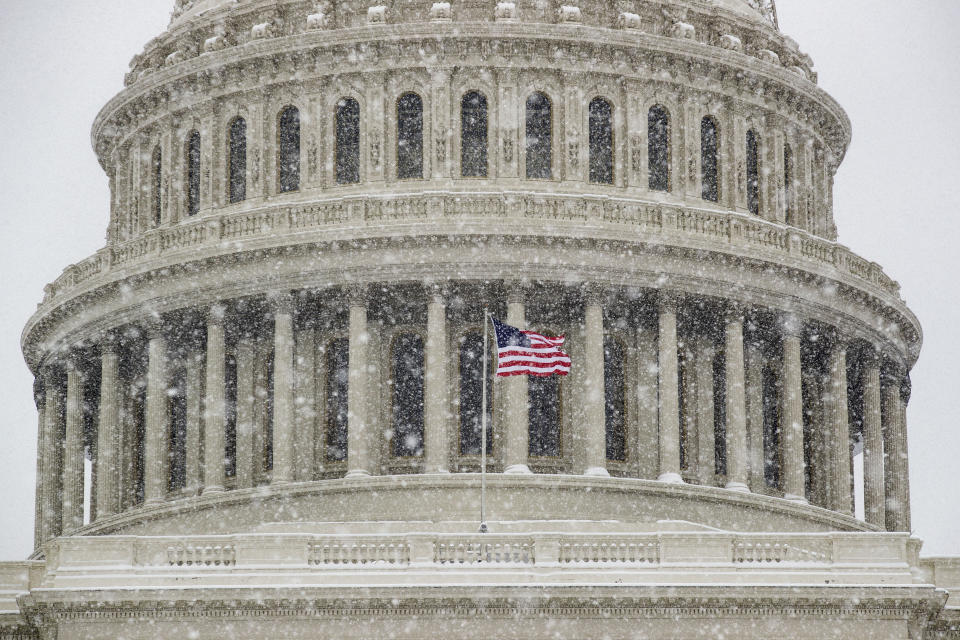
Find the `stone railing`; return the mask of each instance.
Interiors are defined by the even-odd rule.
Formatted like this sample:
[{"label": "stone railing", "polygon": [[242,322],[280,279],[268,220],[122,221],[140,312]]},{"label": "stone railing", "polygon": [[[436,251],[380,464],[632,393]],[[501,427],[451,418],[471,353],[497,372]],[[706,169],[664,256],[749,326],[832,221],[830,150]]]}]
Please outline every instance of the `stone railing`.
[{"label": "stone railing", "polygon": [[95,574],[113,574],[122,566],[137,567],[137,575],[175,576],[182,571],[197,571],[225,576],[238,569],[242,575],[268,569],[305,572],[401,571],[408,568],[431,569],[441,573],[458,568],[520,570],[548,567],[564,571],[642,572],[656,567],[653,577],[675,571],[682,574],[706,565],[740,571],[776,571],[782,567],[797,576],[820,571],[861,576],[866,572],[888,572],[910,574],[917,562],[919,541],[901,533],[761,534],[698,532],[656,533],[521,533],[473,534],[407,533],[366,535],[332,534],[242,534],[223,536],[160,537],[104,536],[58,538],[47,544],[45,574],[54,582],[86,579]]},{"label": "stone railing", "polygon": [[754,251],[775,262],[778,257],[829,272],[835,270],[874,291],[899,299],[900,287],[877,264],[861,258],[842,245],[793,228],[737,213],[695,209],[623,199],[569,195],[555,195],[447,193],[438,194],[380,197],[359,196],[244,212],[210,215],[149,231],[133,240],[108,246],[89,258],[66,269],[63,274],[45,288],[44,304],[55,304],[82,289],[109,281],[111,273],[135,267],[138,263],[173,262],[203,255],[202,248],[214,253],[240,249],[240,242],[256,242],[257,247],[281,246],[314,240],[308,235],[316,231],[351,231],[359,235],[375,235],[379,226],[430,222],[424,233],[435,231],[438,224],[497,220],[497,227],[515,233],[509,222],[549,221],[551,230],[561,236],[589,228],[630,229],[636,240],[719,250],[727,247],[733,252]]}]

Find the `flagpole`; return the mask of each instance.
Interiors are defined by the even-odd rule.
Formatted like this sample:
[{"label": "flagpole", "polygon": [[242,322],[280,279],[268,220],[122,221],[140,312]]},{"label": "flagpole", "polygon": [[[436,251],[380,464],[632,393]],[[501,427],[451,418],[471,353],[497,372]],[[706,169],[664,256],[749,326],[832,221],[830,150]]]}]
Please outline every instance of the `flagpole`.
[{"label": "flagpole", "polygon": [[480,511],[480,533],[486,533],[488,530],[485,517],[486,513],[486,444],[487,422],[487,380],[488,308],[484,306],[483,333],[483,354],[481,375],[482,381],[481,420],[481,488]]}]

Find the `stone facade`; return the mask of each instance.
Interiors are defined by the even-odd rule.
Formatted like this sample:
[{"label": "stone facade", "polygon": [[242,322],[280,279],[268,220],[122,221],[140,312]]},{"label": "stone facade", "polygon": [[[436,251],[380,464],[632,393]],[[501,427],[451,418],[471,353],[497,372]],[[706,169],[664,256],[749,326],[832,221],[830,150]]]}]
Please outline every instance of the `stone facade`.
[{"label": "stone facade", "polygon": [[[910,525],[905,411],[922,332],[892,278],[836,241],[831,182],[850,140],[850,124],[839,104],[817,87],[811,59],[778,30],[773,0],[541,3],[177,1],[169,29],[132,60],[125,88],[97,116],[92,139],[112,191],[106,246],[52,282],[22,336],[39,412],[36,550],[29,562],[0,565],[0,638],[297,637],[736,637],[889,638],[956,637],[955,609],[937,587],[955,587],[952,560],[920,561]],[[566,380],[490,379],[489,534],[475,533],[480,499],[480,422],[484,308],[518,326],[564,335],[575,366]],[[852,460],[863,444],[865,522],[854,518]]]}]

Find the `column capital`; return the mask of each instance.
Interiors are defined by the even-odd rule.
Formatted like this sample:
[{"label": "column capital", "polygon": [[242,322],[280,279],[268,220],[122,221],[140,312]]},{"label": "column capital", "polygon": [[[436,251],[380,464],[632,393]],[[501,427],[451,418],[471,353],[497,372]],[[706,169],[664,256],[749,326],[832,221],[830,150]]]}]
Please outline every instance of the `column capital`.
[{"label": "column capital", "polygon": [[516,280],[506,280],[503,284],[506,298],[508,303],[515,303],[524,304],[529,293],[529,285],[526,281]]},{"label": "column capital", "polygon": [[655,300],[658,310],[671,310],[675,312],[683,299],[683,295],[681,293],[671,290],[661,289],[656,292]]},{"label": "column capital", "polygon": [[166,329],[162,315],[158,313],[153,313],[141,322],[141,326],[144,333],[148,340],[152,340],[158,338],[162,338],[166,336]]},{"label": "column capital", "polygon": [[119,330],[109,330],[102,333],[97,344],[101,357],[108,354],[115,354],[120,350],[121,336]]},{"label": "column capital", "polygon": [[828,345],[831,350],[846,350],[852,341],[849,335],[842,329],[835,326],[829,326],[823,333]]},{"label": "column capital", "polygon": [[295,307],[295,298],[291,291],[278,291],[268,294],[268,303],[273,312],[279,314],[290,314],[294,313]]},{"label": "column capital", "polygon": [[602,305],[607,301],[608,293],[607,287],[598,283],[586,283],[581,286],[581,293],[584,303],[588,305]]},{"label": "column capital", "polygon": [[424,294],[427,299],[428,303],[436,303],[446,305],[447,301],[450,296],[450,289],[448,283],[438,283],[424,282],[423,285]]},{"label": "column capital", "polygon": [[906,366],[901,358],[895,354],[883,353],[881,357],[882,362],[881,369],[882,380],[887,384],[899,384],[906,372]]},{"label": "column capital", "polygon": [[725,323],[737,322],[744,323],[747,315],[747,309],[745,305],[735,302],[727,302],[725,306],[723,318]]},{"label": "column capital", "polygon": [[213,304],[205,310],[204,315],[207,325],[224,326],[226,315],[226,306],[219,304]]},{"label": "column capital", "polygon": [[370,299],[369,286],[362,284],[355,284],[344,287],[344,293],[350,307],[364,306],[362,307],[368,306]]},{"label": "column capital", "polygon": [[882,362],[880,354],[873,345],[867,345],[862,350],[860,355],[861,361],[865,367],[880,367]]},{"label": "column capital", "polygon": [[798,315],[788,312],[780,314],[779,321],[779,325],[784,337],[801,337],[803,329],[803,321]]}]

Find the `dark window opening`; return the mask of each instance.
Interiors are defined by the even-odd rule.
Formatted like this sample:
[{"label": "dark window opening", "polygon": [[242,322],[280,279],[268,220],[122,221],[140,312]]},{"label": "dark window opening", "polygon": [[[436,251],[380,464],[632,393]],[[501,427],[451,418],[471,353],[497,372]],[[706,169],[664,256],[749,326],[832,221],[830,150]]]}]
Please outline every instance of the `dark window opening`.
[{"label": "dark window opening", "polygon": [[785,144],[784,151],[784,198],[786,217],[788,223],[792,222],[793,206],[793,155],[791,147]]},{"label": "dark window opening", "polygon": [[338,184],[359,183],[360,149],[360,114],[359,103],[354,98],[341,98],[336,105],[335,150],[335,179]]},{"label": "dark window opening", "polygon": [[461,102],[461,177],[487,177],[488,169],[487,155],[488,151],[488,127],[487,100],[484,95],[473,90],[463,96]]},{"label": "dark window opening", "polygon": [[707,201],[718,202],[720,197],[718,155],[719,144],[718,129],[715,121],[710,116],[703,118],[701,125],[701,166],[702,188],[702,198]]},{"label": "dark window opening", "polygon": [[606,459],[614,461],[627,461],[626,425],[625,350],[622,343],[614,339],[607,338],[604,345],[604,386],[605,408]]},{"label": "dark window opening", "polygon": [[763,370],[762,391],[763,425],[764,469],[765,484],[769,487],[775,489],[781,487],[781,430],[779,405],[780,397],[780,390],[776,372],[773,367],[766,366]]},{"label": "dark window opening", "polygon": [[614,179],[613,172],[613,138],[612,107],[610,102],[598,96],[589,103],[589,180],[594,183],[613,184]]},{"label": "dark window opening", "polygon": [[201,138],[199,132],[195,131],[190,134],[188,139],[187,152],[187,215],[191,216],[195,215],[199,212],[200,204],[201,178]]},{"label": "dark window opening", "polygon": [[649,176],[648,181],[650,190],[661,191],[670,191],[670,133],[669,116],[665,108],[657,105],[651,108],[648,113],[648,170]]},{"label": "dark window opening", "polygon": [[[459,353],[459,384],[460,392],[459,401],[460,435],[459,449],[460,455],[480,455],[482,434],[483,352],[483,333],[473,332],[461,337]],[[492,424],[493,358],[488,354],[486,376],[487,380],[486,393],[487,397],[486,416],[486,454],[492,455]]]},{"label": "dark window opening", "polygon": [[414,93],[406,93],[401,96],[397,103],[397,179],[423,178],[423,109],[421,97]]},{"label": "dark window opening", "polygon": [[229,184],[229,203],[237,203],[246,199],[246,162],[247,158],[246,125],[244,118],[238,117],[233,120],[229,128],[229,151],[228,162]]},{"label": "dark window opening", "polygon": [[528,389],[529,414],[528,423],[529,434],[528,453],[530,457],[559,457],[561,453],[560,390],[560,382],[557,376],[547,377],[530,377]]},{"label": "dark window opening", "polygon": [[538,92],[528,96],[526,103],[525,135],[526,143],[526,177],[532,179],[548,179],[552,177],[552,119],[551,104],[549,98],[542,93]]},{"label": "dark window opening", "polygon": [[281,193],[296,191],[300,188],[300,113],[296,107],[288,106],[280,113],[278,132],[278,186]]},{"label": "dark window opening", "polygon": [[167,393],[168,397],[167,407],[169,436],[168,451],[168,491],[177,491],[183,489],[186,483],[186,447],[187,415],[186,378],[185,368],[178,368],[173,373]]},{"label": "dark window opening", "polygon": [[748,211],[752,214],[759,215],[760,211],[759,190],[759,168],[758,139],[754,131],[750,129],[746,136],[746,183]]},{"label": "dark window opening", "polygon": [[159,145],[154,148],[152,156],[152,197],[153,221],[155,225],[160,225],[162,218],[162,151]]},{"label": "dark window opening", "polygon": [[330,341],[325,357],[326,375],[326,409],[327,413],[325,458],[329,461],[345,461],[347,457],[348,435],[348,395],[349,373],[348,369],[349,341],[346,337]]},{"label": "dark window opening", "polygon": [[718,349],[712,364],[713,372],[714,422],[714,460],[716,475],[726,475],[727,471],[726,414],[726,385],[725,354]]},{"label": "dark window opening", "polygon": [[424,421],[424,348],[422,338],[416,334],[400,334],[394,343],[392,369],[393,395],[393,455],[397,457],[409,457],[423,455]]},{"label": "dark window opening", "polygon": [[[236,477],[237,417],[237,401],[238,395],[237,362],[235,357],[231,355],[225,359],[225,400],[224,469],[226,477]],[[215,455],[215,452],[205,452],[205,455]]]}]

